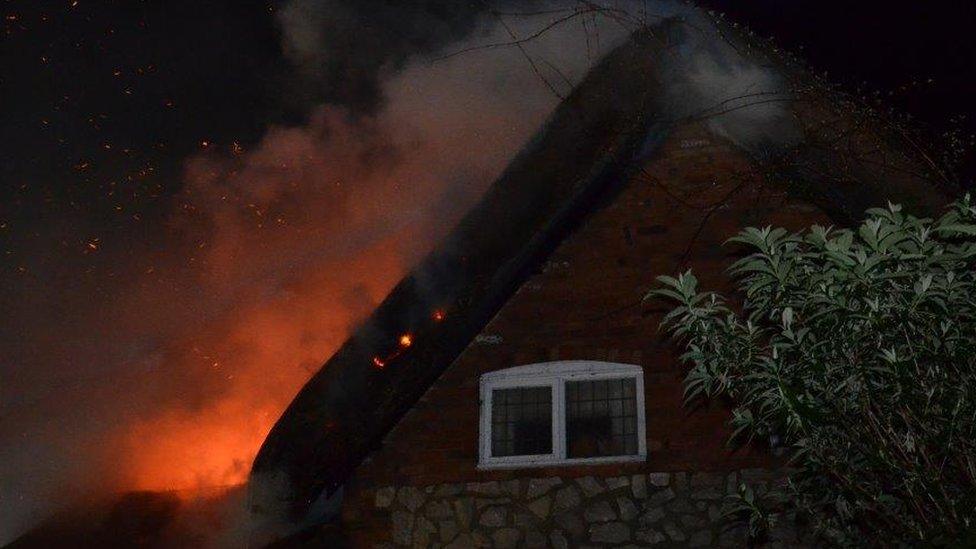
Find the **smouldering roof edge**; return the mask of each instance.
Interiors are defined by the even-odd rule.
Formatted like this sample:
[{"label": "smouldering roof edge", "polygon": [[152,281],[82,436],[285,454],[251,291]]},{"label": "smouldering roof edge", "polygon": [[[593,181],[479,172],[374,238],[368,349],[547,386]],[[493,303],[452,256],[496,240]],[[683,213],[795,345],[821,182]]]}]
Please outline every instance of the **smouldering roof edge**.
[{"label": "smouldering roof edge", "polygon": [[[652,61],[658,51],[667,47],[671,22],[633,35],[630,40],[609,54],[555,111],[550,120],[449,236],[395,288],[364,324],[304,387],[273,428],[253,465],[254,501],[273,506],[285,498],[290,516],[299,518],[322,490],[333,492],[493,316],[537,264],[591,208],[596,199],[623,178],[632,158],[641,148],[654,121],[648,117],[659,89]],[[414,335],[410,347],[398,350],[397,338],[406,332]],[[373,358],[396,356],[378,368]],[[431,317],[438,309],[445,316],[439,321]]]}]

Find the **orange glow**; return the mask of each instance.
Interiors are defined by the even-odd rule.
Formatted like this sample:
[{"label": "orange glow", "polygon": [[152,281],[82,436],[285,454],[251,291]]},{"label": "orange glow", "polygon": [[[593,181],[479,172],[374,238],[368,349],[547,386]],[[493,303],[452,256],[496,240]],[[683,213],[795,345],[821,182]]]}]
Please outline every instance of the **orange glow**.
[{"label": "orange glow", "polygon": [[[196,153],[174,170],[159,171],[145,159],[100,167],[104,155],[73,160],[94,191],[116,189],[105,206],[123,205],[109,232],[93,251],[81,211],[65,218],[64,256],[89,250],[63,300],[27,298],[6,309],[27,313],[35,303],[44,329],[23,329],[26,342],[9,354],[29,358],[22,369],[38,373],[0,382],[18,396],[14,406],[29,422],[0,420],[0,431],[19,439],[21,428],[31,437],[3,448],[15,485],[31,488],[15,505],[34,518],[75,496],[137,490],[191,490],[246,481],[253,459],[271,428],[308,380],[381,303],[402,276],[429,254],[538,128],[558,102],[516,58],[506,94],[484,93],[484,83],[449,63],[411,63],[384,77],[383,108],[364,116],[330,105],[317,108],[299,121],[271,125],[258,142],[249,138],[237,152],[231,135],[195,135],[184,143],[152,140],[149,152],[175,160],[187,147]],[[385,333],[373,355],[362,354],[356,367],[368,377],[386,378],[416,351],[399,346],[402,329]],[[30,288],[40,278],[39,266],[11,257],[12,265]],[[455,305],[447,299],[414,311],[429,324],[435,308]],[[182,98],[156,96],[168,113],[182,108]],[[112,140],[113,152],[136,145]],[[256,526],[242,522],[231,527],[245,532]],[[101,179],[117,174],[118,188]],[[430,97],[438,98],[437,109],[430,109]]]},{"label": "orange glow", "polygon": [[435,322],[439,322],[444,320],[446,316],[445,312],[442,310],[438,309],[433,312],[432,317]]},{"label": "orange glow", "polygon": [[[197,390],[207,397],[195,406],[161,407],[139,420],[120,425],[120,444],[111,449],[111,454],[126,456],[116,470],[118,484],[126,490],[194,490],[210,486],[235,485],[246,481],[254,456],[276,420],[307,379],[338,348],[369,307],[353,308],[341,304],[337,296],[349,295],[349,288],[357,288],[366,304],[378,303],[405,269],[400,258],[393,253],[402,242],[391,237],[342,260],[342,276],[336,276],[337,264],[326,262],[290,282],[274,299],[248,304],[228,311],[227,315],[210,321],[205,330],[171,343],[163,359],[195,382]],[[241,253],[231,253],[224,247],[235,243],[227,241],[220,246],[207,246],[207,257],[215,270],[208,274],[208,284],[223,285],[231,269],[240,268]],[[381,370],[387,363],[379,356],[372,363]]]},{"label": "orange glow", "polygon": [[[421,260],[487,186],[545,116],[504,118],[510,107],[485,119],[487,127],[469,131],[452,116],[417,119],[415,107],[387,116],[352,123],[346,113],[328,107],[315,111],[306,127],[272,127],[262,141],[237,152],[232,141],[228,151],[209,138],[198,137],[194,147],[201,152],[185,164],[183,193],[166,222],[175,227],[163,253],[138,258],[142,278],[112,295],[110,310],[92,309],[92,333],[113,333],[113,338],[90,337],[114,351],[121,341],[151,341],[136,355],[122,382],[132,384],[133,400],[117,407],[118,424],[90,445],[101,462],[111,464],[111,470],[91,477],[93,483],[123,490],[183,490],[243,482],[266,435],[299,390],[382,300],[412,265]],[[417,222],[415,211],[428,212],[431,200],[453,190],[457,173],[482,173],[464,200]],[[368,355],[361,367],[383,370],[414,344],[413,333],[391,334],[389,354]],[[378,146],[410,152],[374,165],[362,164]],[[466,142],[484,142],[486,134],[491,138],[484,155],[466,156]],[[406,193],[402,181],[416,182]],[[425,105],[426,97],[418,94],[417,105]]]}]

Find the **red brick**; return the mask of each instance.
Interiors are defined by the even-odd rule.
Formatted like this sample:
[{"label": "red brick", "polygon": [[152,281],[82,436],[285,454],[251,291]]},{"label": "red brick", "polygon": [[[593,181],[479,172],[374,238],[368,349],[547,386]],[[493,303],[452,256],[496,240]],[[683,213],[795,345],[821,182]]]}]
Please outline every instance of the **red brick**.
[{"label": "red brick", "polygon": [[[531,276],[482,332],[502,337],[500,344],[472,344],[431,388],[416,411],[401,421],[370,460],[361,464],[347,489],[347,507],[370,508],[371,502],[363,487],[400,483],[421,485],[519,477],[613,475],[659,471],[721,471],[774,464],[772,458],[758,447],[729,448],[729,411],[719,403],[689,409],[682,404],[684,367],[677,362],[678,353],[658,324],[666,306],[660,303],[641,305],[641,299],[656,277],[692,267],[704,284],[724,292],[732,288],[724,270],[736,259],[737,251],[722,244],[747,224],[763,225],[774,222],[796,228],[827,219],[813,207],[789,199],[783,191],[752,178],[748,160],[720,141],[704,149],[684,150],[674,144],[687,137],[715,140],[693,128],[673,137],[645,168],[658,182],[653,185],[639,179],[632,181],[603,209],[593,212],[585,224],[553,252],[548,267]],[[478,378],[483,373],[527,363],[570,359],[606,360],[641,364],[645,369],[647,435],[650,450],[646,463],[602,466],[483,472],[476,470],[479,432]],[[747,181],[722,210],[692,209],[663,192],[662,185],[685,201],[708,206],[729,193],[741,181]],[[371,539],[369,530],[383,528],[383,521],[362,519],[357,540]],[[624,227],[629,227],[632,244],[624,236]],[[707,224],[698,230],[707,214]]]}]

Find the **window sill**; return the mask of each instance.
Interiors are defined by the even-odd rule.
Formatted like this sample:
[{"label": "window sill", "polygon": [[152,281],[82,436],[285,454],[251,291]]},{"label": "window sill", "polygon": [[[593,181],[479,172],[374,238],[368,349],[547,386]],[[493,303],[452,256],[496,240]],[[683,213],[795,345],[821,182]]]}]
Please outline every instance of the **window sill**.
[{"label": "window sill", "polygon": [[519,460],[493,460],[486,462],[479,462],[476,470],[505,470],[534,468],[557,467],[586,466],[622,463],[637,463],[646,461],[646,455],[630,455],[628,456],[615,456],[584,458],[554,459],[549,457],[543,458]]}]

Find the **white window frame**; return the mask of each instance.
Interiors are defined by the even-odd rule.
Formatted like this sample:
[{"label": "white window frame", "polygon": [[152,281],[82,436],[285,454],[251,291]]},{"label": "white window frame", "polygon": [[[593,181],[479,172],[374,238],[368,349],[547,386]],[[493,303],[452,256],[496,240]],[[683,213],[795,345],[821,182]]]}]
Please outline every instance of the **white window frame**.
[{"label": "white window frame", "polygon": [[[557,361],[520,366],[488,373],[480,377],[480,425],[478,469],[505,469],[535,467],[585,465],[607,463],[638,462],[646,460],[646,434],[643,370],[640,366],[635,365],[593,361]],[[570,458],[566,458],[566,430],[565,387],[566,381],[588,381],[623,378],[635,379],[636,391],[638,454],[631,455]],[[492,426],[491,417],[493,389],[540,387],[547,386],[552,388],[552,454],[521,456],[491,456]]]}]

